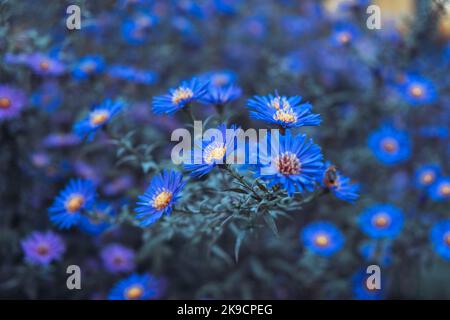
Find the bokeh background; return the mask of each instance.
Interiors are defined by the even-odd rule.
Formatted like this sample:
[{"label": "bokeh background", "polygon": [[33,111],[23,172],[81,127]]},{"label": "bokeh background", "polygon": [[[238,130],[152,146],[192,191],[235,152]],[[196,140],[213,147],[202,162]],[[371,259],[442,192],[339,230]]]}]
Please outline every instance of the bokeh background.
[{"label": "bokeh background", "polygon": [[[449,167],[450,82],[448,74],[450,58],[450,11],[446,1],[417,0],[337,1],[281,0],[220,0],[0,1],[0,97],[9,96],[18,109],[0,113],[0,297],[4,299],[107,299],[114,285],[134,274],[150,274],[159,292],[150,298],[175,299],[405,299],[450,299],[450,240],[449,225],[450,213],[448,185]],[[273,93],[302,96],[322,118],[321,126],[301,129],[322,147],[323,156],[360,186],[360,197],[353,205],[329,195],[316,198],[295,211],[284,202],[276,219],[277,235],[268,223],[244,224],[229,220],[217,225],[212,219],[234,202],[242,195],[229,191],[230,183],[219,169],[201,180],[184,175],[187,182],[180,201],[186,213],[176,213],[146,228],[135,225],[133,212],[137,196],[144,192],[152,177],[165,168],[175,168],[170,159],[172,130],[188,126],[189,120],[181,111],[172,117],[153,114],[151,100],[195,75],[219,85],[234,83],[242,89],[240,98],[224,106],[224,117],[244,128],[264,128],[268,125],[250,118],[245,102],[252,96]],[[72,178],[84,178],[95,184],[100,208],[109,208],[103,215],[89,216],[70,230],[60,230],[49,219],[48,210],[59,193]],[[91,108],[108,98],[123,100],[127,108],[90,142],[74,134],[73,127]],[[311,223],[322,219],[334,224],[346,239],[336,254],[326,257],[314,253],[300,240],[299,232]],[[404,220],[400,231],[391,237],[376,237],[365,232],[359,217],[376,204],[388,204],[400,209]],[[53,232],[65,247],[49,264],[30,260],[23,241],[34,232]],[[387,125],[394,128],[393,138],[406,154],[392,163],[369,144],[369,137]],[[364,290],[360,271],[370,264],[381,265],[383,289],[374,293]],[[66,266],[76,264],[82,269],[82,290],[68,290],[66,286]],[[73,3],[81,7],[81,30],[66,29],[66,8]],[[368,30],[366,7],[372,3],[381,7],[382,29]],[[213,106],[199,104],[192,108],[196,118],[219,122]],[[436,170],[431,182],[423,184],[418,175],[428,163]],[[110,266],[115,253],[127,262],[121,270]],[[41,61],[51,61],[43,71]],[[342,30],[351,40],[342,41]],[[417,83],[422,91],[412,90]],[[4,111],[9,105],[3,100]]]}]

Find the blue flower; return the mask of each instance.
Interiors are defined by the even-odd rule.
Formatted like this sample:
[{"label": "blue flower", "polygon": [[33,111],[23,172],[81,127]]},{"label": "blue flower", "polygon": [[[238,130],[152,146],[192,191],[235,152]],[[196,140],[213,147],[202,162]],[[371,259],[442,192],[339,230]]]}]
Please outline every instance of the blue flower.
[{"label": "blue flower", "polygon": [[139,84],[149,85],[154,84],[158,81],[158,75],[156,72],[149,70],[143,70],[135,68],[128,66],[118,65],[114,65],[109,68],[108,69],[107,73],[110,77],[124,80]]},{"label": "blue flower", "polygon": [[433,248],[435,252],[446,260],[450,260],[450,220],[444,220],[435,224],[432,228],[430,234],[430,238]]},{"label": "blue flower", "polygon": [[303,229],[300,235],[301,240],[305,246],[307,248],[313,252],[321,256],[328,257],[332,255],[338,251],[343,247],[345,241],[344,237],[339,229],[333,224],[328,222],[323,221],[319,221],[310,224]]},{"label": "blue flower", "polygon": [[237,76],[235,72],[228,70],[220,70],[216,71],[211,71],[203,74],[199,76],[200,81],[203,82],[209,82],[212,87],[228,87],[232,85],[236,82]]},{"label": "blue flower", "polygon": [[107,220],[114,216],[115,212],[112,207],[110,203],[102,201],[95,204],[89,215],[83,215],[80,217],[79,226],[80,230],[88,234],[93,236],[97,236],[101,234],[107,230],[111,227],[111,222]]},{"label": "blue flower", "polygon": [[82,211],[91,209],[93,205],[95,197],[95,189],[93,184],[90,180],[72,179],[56,198],[52,206],[48,209],[50,220],[61,229],[69,228],[79,223]]},{"label": "blue flower", "polygon": [[400,93],[405,101],[413,106],[418,106],[430,104],[434,103],[437,99],[437,94],[435,86],[430,80],[421,76],[417,75],[410,75],[412,74],[406,76],[405,80],[399,87]]},{"label": "blue flower", "polygon": [[30,262],[34,264],[46,265],[50,264],[53,260],[60,260],[66,248],[64,243],[60,236],[50,231],[44,233],[36,231],[31,233],[28,237],[21,241],[21,245],[25,255],[25,259]]},{"label": "blue flower", "polygon": [[383,299],[384,295],[383,290],[385,281],[381,278],[381,289],[369,289],[367,285],[367,280],[370,275],[365,270],[361,270],[353,275],[352,280],[352,289],[354,298],[360,300],[378,300]]},{"label": "blue flower", "polygon": [[398,208],[389,204],[377,204],[365,209],[363,213],[360,216],[358,222],[360,227],[364,233],[373,238],[396,238],[402,229],[404,224],[404,217],[402,211]]},{"label": "blue flower", "polygon": [[145,43],[149,36],[149,31],[158,23],[158,18],[155,16],[142,13],[139,13],[131,19],[124,21],[121,28],[122,34],[123,39],[129,44],[135,45],[139,45]]},{"label": "blue flower", "polygon": [[200,177],[208,173],[218,165],[226,164],[229,155],[235,152],[236,143],[235,145],[236,138],[236,127],[231,125],[231,128],[227,129],[225,124],[222,124],[216,129],[220,131],[220,137],[215,137],[208,140],[197,141],[193,151],[191,151],[189,162],[185,162],[184,167],[193,177]]},{"label": "blue flower", "polygon": [[52,112],[56,110],[60,106],[63,99],[63,95],[59,86],[57,82],[51,81],[47,81],[38,88],[32,95],[31,100],[32,104],[47,112]]},{"label": "blue flower", "polygon": [[426,164],[428,165],[423,165],[416,169],[414,178],[415,184],[415,186],[419,189],[426,189],[432,185],[437,179],[440,174],[440,168],[438,165],[432,164]]},{"label": "blue flower", "polygon": [[255,96],[247,101],[247,106],[250,111],[250,115],[252,118],[260,120],[286,128],[306,126],[318,126],[321,122],[320,115],[314,114],[311,112],[312,106],[307,103],[301,103],[301,97],[299,96],[287,97],[276,94],[275,95],[261,96]]},{"label": "blue flower", "polygon": [[411,141],[409,135],[406,131],[400,131],[389,125],[384,125],[371,134],[368,139],[368,144],[375,156],[379,161],[387,165],[394,165],[408,160],[411,154]]},{"label": "blue flower", "polygon": [[429,196],[435,201],[442,201],[450,199],[450,177],[440,177],[429,189]]},{"label": "blue flower", "polygon": [[72,76],[76,79],[82,80],[87,78],[91,75],[96,74],[102,72],[105,66],[103,57],[95,55],[93,56],[86,56],[79,60],[78,62],[74,67],[72,71]]},{"label": "blue flower", "polygon": [[323,178],[323,185],[331,191],[336,197],[340,199],[348,202],[353,203],[359,198],[359,184],[354,184],[350,182],[350,178],[344,176],[337,170],[335,166],[330,164],[331,163],[326,163]]},{"label": "blue flower", "polygon": [[358,37],[360,32],[359,31],[355,25],[349,23],[339,22],[334,25],[331,37],[332,41],[335,45],[344,46],[351,44]]},{"label": "blue flower", "polygon": [[148,274],[133,274],[127,278],[120,281],[114,286],[108,296],[108,300],[143,300],[156,299],[161,295],[160,281],[154,277]]},{"label": "blue flower", "polygon": [[210,86],[207,94],[200,100],[204,103],[214,105],[224,105],[239,98],[242,94],[242,90],[234,85],[231,85],[226,87],[222,87]]},{"label": "blue flower", "polygon": [[180,198],[179,194],[184,186],[181,173],[174,171],[163,171],[163,173],[156,176],[152,179],[149,186],[144,194],[137,198],[141,201],[136,202],[138,206],[135,210],[137,219],[140,219],[140,225],[144,227],[151,225],[161,218],[163,214],[169,215],[171,213],[173,204]]},{"label": "blue flower", "polygon": [[172,115],[177,111],[183,108],[193,101],[199,100],[201,98],[207,93],[208,83],[204,83],[195,78],[194,78],[189,81],[183,81],[180,86],[174,89],[170,89],[168,94],[160,96],[154,97],[152,103],[152,109],[155,114],[167,114]]},{"label": "blue flower", "polygon": [[103,101],[100,105],[94,107],[84,119],[78,122],[74,126],[74,132],[81,138],[87,137],[89,142],[92,140],[97,130],[101,128],[111,120],[115,116],[121,111],[124,106],[124,103],[120,101],[115,101],[108,99]]},{"label": "blue flower", "polygon": [[323,173],[323,156],[321,152],[321,148],[305,135],[292,136],[290,131],[287,131],[285,136],[280,136],[279,142],[279,146],[270,145],[270,155],[264,150],[260,150],[260,164],[258,164],[258,170],[257,175],[268,182],[269,186],[273,186],[279,184],[291,195],[296,191],[301,192],[313,190],[317,181],[321,180]]}]

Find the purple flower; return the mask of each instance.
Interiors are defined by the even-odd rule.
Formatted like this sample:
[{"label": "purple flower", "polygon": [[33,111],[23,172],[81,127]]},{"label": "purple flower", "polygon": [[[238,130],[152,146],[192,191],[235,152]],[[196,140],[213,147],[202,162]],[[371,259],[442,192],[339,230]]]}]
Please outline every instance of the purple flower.
[{"label": "purple flower", "polygon": [[26,260],[34,264],[38,264],[47,265],[54,260],[59,260],[65,251],[65,245],[63,241],[60,236],[50,231],[44,233],[35,231],[31,234],[25,239],[21,243],[22,248],[25,254]]},{"label": "purple flower", "polygon": [[36,53],[29,55],[26,63],[36,74],[41,75],[59,75],[65,72],[65,68],[64,64],[60,61],[45,54],[41,53]]},{"label": "purple flower", "polygon": [[112,273],[123,272],[128,272],[132,271],[135,267],[134,259],[135,257],[135,253],[133,250],[119,244],[111,244],[102,249],[100,255],[106,270]]},{"label": "purple flower", "polygon": [[12,87],[8,85],[0,85],[0,121],[4,119],[8,119],[16,117],[24,106],[26,102],[26,98],[25,94],[22,90]]}]

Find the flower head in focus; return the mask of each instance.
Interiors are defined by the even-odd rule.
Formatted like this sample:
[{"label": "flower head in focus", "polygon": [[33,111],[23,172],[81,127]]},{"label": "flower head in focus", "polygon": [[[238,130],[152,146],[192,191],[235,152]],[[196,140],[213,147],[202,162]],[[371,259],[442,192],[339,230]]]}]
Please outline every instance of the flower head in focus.
[{"label": "flower head in focus", "polygon": [[95,195],[95,189],[93,184],[90,180],[72,179],[67,185],[59,194],[54,201],[52,206],[48,209],[50,220],[61,229],[66,229],[78,224],[80,220],[82,211],[91,209],[94,203]]},{"label": "flower head in focus", "polygon": [[188,104],[201,98],[207,93],[208,83],[204,83],[195,78],[194,78],[189,81],[184,81],[176,88],[169,90],[169,93],[161,96],[154,97],[152,103],[152,109],[155,114],[167,114],[171,115],[183,108],[187,106]]},{"label": "flower head in focus", "polygon": [[195,142],[196,144],[190,154],[190,161],[184,164],[184,168],[194,177],[201,177],[208,173],[218,165],[226,164],[227,157],[235,151],[236,145],[235,141],[237,128],[233,125],[227,129],[226,124],[221,124],[217,129],[220,133],[220,137],[216,137]]},{"label": "flower head in focus", "polygon": [[60,236],[50,231],[44,233],[36,231],[36,232],[31,233],[28,237],[21,241],[21,245],[24,252],[26,260],[34,264],[48,265],[50,263],[55,260],[59,260],[62,256],[65,251],[65,245],[63,241]]},{"label": "flower head in focus", "polygon": [[136,214],[136,218],[140,221],[140,225],[144,227],[151,225],[161,218],[163,214],[169,215],[171,213],[173,204],[180,198],[180,193],[184,186],[181,173],[176,171],[168,171],[166,170],[161,173],[153,177],[148,188],[143,195],[138,197],[139,201],[137,203],[138,206],[135,210]]},{"label": "flower head in focus", "polygon": [[74,132],[81,138],[87,137],[89,142],[93,139],[95,134],[97,130],[101,128],[108,123],[123,109],[124,105],[123,101],[115,101],[108,99],[103,101],[100,105],[96,106],[89,112],[88,116],[78,122],[74,126]]},{"label": "flower head in focus", "polygon": [[321,121],[320,115],[311,113],[312,106],[308,103],[301,103],[301,97],[297,96],[289,97],[276,95],[260,96],[255,96],[247,101],[247,106],[250,111],[250,116],[255,119],[259,120],[285,128],[308,126],[316,126],[320,125]]},{"label": "flower head in focus", "polygon": [[258,164],[258,170],[257,175],[271,186],[280,185],[291,195],[296,192],[312,191],[318,181],[322,178],[323,172],[323,157],[320,147],[313,143],[312,139],[308,139],[304,134],[295,136],[288,130],[284,136],[280,136],[279,143],[279,147],[270,144],[270,153],[265,150],[260,150],[260,164]]}]

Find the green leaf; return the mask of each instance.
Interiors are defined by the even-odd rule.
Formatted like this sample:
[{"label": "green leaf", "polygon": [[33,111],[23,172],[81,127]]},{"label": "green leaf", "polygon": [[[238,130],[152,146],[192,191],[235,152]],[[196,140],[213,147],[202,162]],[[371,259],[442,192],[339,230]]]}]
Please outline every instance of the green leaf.
[{"label": "green leaf", "polygon": [[242,242],[244,239],[246,235],[246,233],[244,232],[240,232],[236,238],[234,251],[235,259],[236,263],[238,263],[239,257],[239,253]]},{"label": "green leaf", "polygon": [[271,229],[275,236],[279,237],[278,231],[275,220],[272,215],[268,212],[267,213],[263,215],[263,217],[266,223],[270,229]]}]

